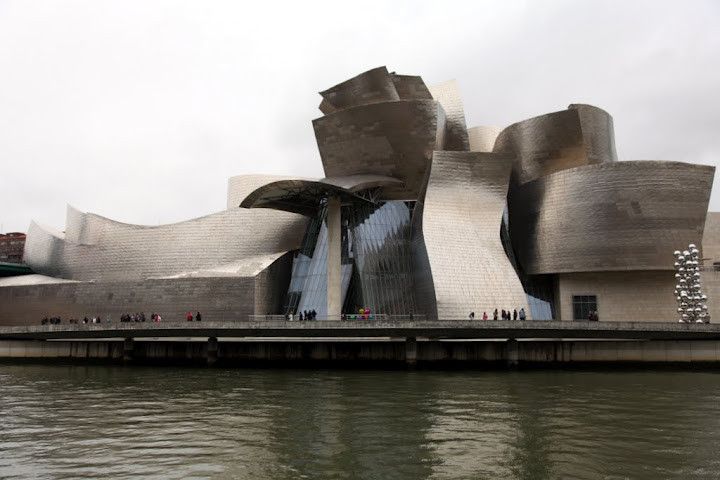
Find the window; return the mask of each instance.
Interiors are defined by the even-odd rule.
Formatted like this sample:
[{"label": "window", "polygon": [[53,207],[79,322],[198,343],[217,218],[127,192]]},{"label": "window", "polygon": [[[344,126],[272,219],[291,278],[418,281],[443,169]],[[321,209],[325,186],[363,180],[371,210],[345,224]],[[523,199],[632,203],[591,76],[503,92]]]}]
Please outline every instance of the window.
[{"label": "window", "polygon": [[573,320],[589,320],[589,312],[598,312],[597,303],[597,297],[593,295],[572,296],[573,312]]}]

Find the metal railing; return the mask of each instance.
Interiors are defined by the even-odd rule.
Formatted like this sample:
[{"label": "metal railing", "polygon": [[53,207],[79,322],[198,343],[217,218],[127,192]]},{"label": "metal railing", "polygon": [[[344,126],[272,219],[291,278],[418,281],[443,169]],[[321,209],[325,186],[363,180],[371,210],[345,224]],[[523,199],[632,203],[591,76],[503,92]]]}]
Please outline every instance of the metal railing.
[{"label": "metal railing", "polygon": [[332,321],[336,322],[341,321],[365,321],[386,322],[409,321],[427,321],[427,316],[419,314],[394,315],[386,314],[342,314],[333,316],[319,316],[309,319],[302,318],[302,321],[298,315],[248,315],[248,320],[256,322],[259,321],[282,321],[303,322]]}]

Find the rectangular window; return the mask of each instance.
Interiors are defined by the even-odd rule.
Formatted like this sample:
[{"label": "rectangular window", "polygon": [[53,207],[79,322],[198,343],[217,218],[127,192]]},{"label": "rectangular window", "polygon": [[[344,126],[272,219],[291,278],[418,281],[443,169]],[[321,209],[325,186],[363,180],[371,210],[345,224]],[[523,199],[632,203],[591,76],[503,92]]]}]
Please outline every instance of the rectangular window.
[{"label": "rectangular window", "polygon": [[585,321],[590,320],[590,313],[594,312],[593,320],[597,320],[597,297],[594,295],[581,295],[572,297],[573,311],[573,320],[580,321]]}]

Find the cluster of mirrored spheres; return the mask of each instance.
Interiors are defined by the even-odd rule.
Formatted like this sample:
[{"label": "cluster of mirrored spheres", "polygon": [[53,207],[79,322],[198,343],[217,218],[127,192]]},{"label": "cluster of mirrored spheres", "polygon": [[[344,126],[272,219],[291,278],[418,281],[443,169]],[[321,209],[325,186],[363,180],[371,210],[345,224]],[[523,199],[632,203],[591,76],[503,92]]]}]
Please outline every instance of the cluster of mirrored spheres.
[{"label": "cluster of mirrored spheres", "polygon": [[[612,115],[596,106],[572,103],[566,108],[499,127],[491,125],[499,113],[478,108],[474,116],[491,121],[482,126],[468,126],[458,84],[453,81],[428,86],[420,76],[402,75],[378,66],[321,91],[320,114],[312,122],[323,178],[245,174],[229,178],[226,209],[177,223],[153,226],[127,224],[69,207],[63,231],[31,222],[24,249],[25,262],[35,274],[0,278],[0,325],[35,324],[44,317],[82,318],[98,316],[116,319],[126,312],[159,312],[165,320],[184,320],[187,311],[200,311],[205,321],[241,321],[268,316],[289,316],[314,310],[318,320],[357,319],[360,309],[378,317],[463,321],[472,312],[492,318],[494,311],[525,311],[529,320],[676,322],[672,252],[679,245],[695,244],[711,259],[720,249],[720,218],[707,214],[715,167],[674,161],[620,159],[617,155]],[[680,314],[685,322],[710,319],[698,283],[696,258],[691,247],[677,262]],[[720,287],[720,275],[703,274],[709,310],[715,316],[714,292]],[[303,149],[287,160],[307,167],[308,159]],[[249,168],[259,168],[263,159],[244,159]],[[510,84],[501,93],[513,98]],[[484,86],[465,84],[468,90]]]},{"label": "cluster of mirrored spheres", "polygon": [[677,250],[674,252],[675,260],[674,266],[676,270],[675,277],[677,281],[675,293],[678,306],[677,311],[680,317],[679,323],[709,323],[710,319],[707,304],[707,296],[702,293],[700,267],[700,259],[699,250],[695,244],[689,244],[687,250],[681,251]]}]

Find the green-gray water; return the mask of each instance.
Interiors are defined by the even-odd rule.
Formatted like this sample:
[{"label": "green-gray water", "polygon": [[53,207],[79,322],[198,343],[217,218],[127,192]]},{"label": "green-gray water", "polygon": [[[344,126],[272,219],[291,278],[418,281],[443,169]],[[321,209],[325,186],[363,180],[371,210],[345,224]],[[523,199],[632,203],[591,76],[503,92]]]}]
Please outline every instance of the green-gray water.
[{"label": "green-gray water", "polygon": [[720,373],[685,371],[465,371],[455,372],[411,371],[271,370],[81,366],[4,365],[0,365],[0,478],[244,478],[256,480],[309,478],[408,479],[560,478],[577,479],[720,479]]}]

